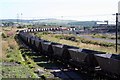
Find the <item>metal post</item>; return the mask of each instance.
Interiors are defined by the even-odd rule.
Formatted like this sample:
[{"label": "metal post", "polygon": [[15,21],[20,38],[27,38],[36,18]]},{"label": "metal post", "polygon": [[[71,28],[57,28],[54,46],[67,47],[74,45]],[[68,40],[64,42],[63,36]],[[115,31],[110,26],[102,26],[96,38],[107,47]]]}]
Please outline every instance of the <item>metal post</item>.
[{"label": "metal post", "polygon": [[21,27],[22,25],[22,16],[23,14],[21,12]]},{"label": "metal post", "polygon": [[117,51],[117,47],[118,43],[117,45],[118,41],[118,13],[116,13],[116,53]]},{"label": "metal post", "polygon": [[17,24],[19,24],[19,14],[17,14]]}]

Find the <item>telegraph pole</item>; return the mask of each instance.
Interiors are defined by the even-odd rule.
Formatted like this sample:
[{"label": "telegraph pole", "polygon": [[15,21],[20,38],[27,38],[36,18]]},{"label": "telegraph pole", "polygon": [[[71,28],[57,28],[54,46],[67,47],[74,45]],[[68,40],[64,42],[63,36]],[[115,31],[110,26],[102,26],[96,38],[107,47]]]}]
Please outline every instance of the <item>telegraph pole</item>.
[{"label": "telegraph pole", "polygon": [[17,24],[19,24],[19,14],[17,14]]},{"label": "telegraph pole", "polygon": [[22,25],[22,16],[23,14],[21,12],[21,27]]},{"label": "telegraph pole", "polygon": [[118,52],[118,15],[120,15],[120,13],[117,13],[112,15],[116,15],[116,29],[115,27],[116,31],[115,35],[116,37],[116,52]]},{"label": "telegraph pole", "polygon": [[118,42],[118,15],[120,14],[116,13],[116,51],[117,53],[117,49],[118,47],[117,48]]}]

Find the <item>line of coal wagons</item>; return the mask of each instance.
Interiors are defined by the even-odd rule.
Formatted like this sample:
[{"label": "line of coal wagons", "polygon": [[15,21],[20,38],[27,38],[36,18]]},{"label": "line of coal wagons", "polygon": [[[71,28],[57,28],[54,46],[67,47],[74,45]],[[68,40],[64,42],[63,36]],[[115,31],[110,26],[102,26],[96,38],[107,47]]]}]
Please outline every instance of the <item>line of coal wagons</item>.
[{"label": "line of coal wagons", "polygon": [[67,63],[79,69],[83,69],[85,70],[97,72],[99,73],[99,72],[105,75],[109,75],[116,78],[116,77],[119,78],[120,74],[120,55],[118,54],[110,54],[103,52],[96,51],[87,49],[83,49],[73,46],[66,45],[62,44],[49,41],[41,39],[35,36],[33,36],[30,34],[28,33],[32,32],[36,32],[51,31],[58,31],[62,29],[56,28],[38,28],[36,29],[29,29],[20,31],[19,34],[20,37],[25,43],[36,51],[39,52],[40,55],[45,55],[49,57],[51,59],[58,60],[67,64]]}]

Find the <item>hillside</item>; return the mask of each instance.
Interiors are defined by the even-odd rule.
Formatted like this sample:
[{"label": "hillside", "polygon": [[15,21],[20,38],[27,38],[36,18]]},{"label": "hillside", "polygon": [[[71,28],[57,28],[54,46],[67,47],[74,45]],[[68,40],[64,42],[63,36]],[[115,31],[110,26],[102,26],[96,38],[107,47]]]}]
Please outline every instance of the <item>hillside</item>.
[{"label": "hillside", "polygon": [[43,24],[52,25],[60,25],[73,26],[82,26],[89,27],[94,26],[97,21],[79,21],[71,20],[67,20],[55,19],[50,18],[46,19],[36,19],[32,20],[34,19],[30,20],[25,20],[21,19],[23,20],[19,19],[6,19],[0,20],[0,24],[2,24],[4,22],[9,22],[18,23],[16,22],[21,23],[33,24],[42,25],[40,24],[45,25]]},{"label": "hillside", "polygon": [[96,22],[98,21],[74,21],[76,22],[72,22],[68,23],[68,25],[79,26],[83,26],[90,27],[96,25]]}]

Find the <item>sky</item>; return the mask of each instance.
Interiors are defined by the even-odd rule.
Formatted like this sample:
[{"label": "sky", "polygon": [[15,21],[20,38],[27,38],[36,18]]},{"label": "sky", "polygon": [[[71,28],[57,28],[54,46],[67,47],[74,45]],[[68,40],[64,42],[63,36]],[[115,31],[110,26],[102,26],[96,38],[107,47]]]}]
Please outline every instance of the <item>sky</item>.
[{"label": "sky", "polygon": [[15,19],[19,18],[20,19],[34,19],[49,18],[66,19],[77,20],[81,21],[88,20],[86,21],[93,20],[108,20],[113,21],[115,20],[115,16],[111,15],[113,14],[117,12],[118,12],[118,3],[120,0],[0,0],[0,18],[3,19]]}]

